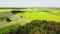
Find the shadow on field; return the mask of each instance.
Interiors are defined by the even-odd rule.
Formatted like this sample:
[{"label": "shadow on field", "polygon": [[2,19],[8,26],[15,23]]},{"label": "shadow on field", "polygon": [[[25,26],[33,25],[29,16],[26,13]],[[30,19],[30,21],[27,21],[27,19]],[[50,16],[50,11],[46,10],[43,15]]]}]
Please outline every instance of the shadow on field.
[{"label": "shadow on field", "polygon": [[11,13],[13,14],[20,13],[24,13],[25,11],[16,10],[12,10]]}]

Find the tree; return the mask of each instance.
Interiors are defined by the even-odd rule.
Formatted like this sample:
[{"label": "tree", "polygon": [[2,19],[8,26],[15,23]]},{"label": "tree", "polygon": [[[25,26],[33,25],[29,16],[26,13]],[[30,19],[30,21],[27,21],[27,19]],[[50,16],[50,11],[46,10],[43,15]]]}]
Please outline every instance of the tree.
[{"label": "tree", "polygon": [[6,20],[7,22],[11,22],[13,20],[10,20],[7,16]]},{"label": "tree", "polygon": [[11,29],[9,32],[9,34],[15,34],[15,31]]}]

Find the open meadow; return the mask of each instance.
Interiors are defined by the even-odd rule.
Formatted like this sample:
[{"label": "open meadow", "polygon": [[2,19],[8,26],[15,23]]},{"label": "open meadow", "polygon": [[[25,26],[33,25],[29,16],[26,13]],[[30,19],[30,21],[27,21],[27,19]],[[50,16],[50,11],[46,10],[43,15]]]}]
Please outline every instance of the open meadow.
[{"label": "open meadow", "polygon": [[[29,29],[29,28],[33,28],[33,31],[37,31],[35,33],[32,33],[32,31],[30,31],[30,30],[32,30],[32,29],[29,30],[29,34],[36,34],[37,32],[38,34],[42,34],[43,31],[47,30],[47,28],[45,30],[44,27],[45,27],[45,25],[46,25],[46,27],[49,25],[49,23],[55,23],[55,25],[53,27],[57,24],[59,23],[60,24],[60,8],[25,8],[25,9],[22,9],[20,8],[20,9],[0,9],[0,34],[12,34],[12,33],[9,33],[10,32],[10,30],[14,30],[14,33],[13,34],[16,34],[17,29],[20,27],[21,30],[20,34],[24,34],[24,33],[22,29],[28,28]],[[59,29],[58,28],[60,28],[60,27],[57,28],[57,26],[55,28]],[[60,34],[60,29],[58,33]],[[41,29],[38,31],[38,28]],[[28,34],[25,32],[25,34]],[[46,22],[47,24],[45,24]],[[60,26],[59,24],[58,26]],[[21,33],[22,31],[23,33]],[[51,25],[49,26],[50,27]],[[31,24],[33,24],[31,25]],[[38,27],[38,26],[40,26]],[[39,33],[39,32],[41,32]],[[47,22],[48,22],[48,23]],[[38,23],[38,24],[37,23]],[[42,24],[43,23],[43,24]],[[33,26],[32,25],[33,25]],[[31,27],[30,26],[31,26]],[[34,27],[34,28],[33,27]],[[37,30],[36,30],[37,29]],[[25,30],[24,30],[25,31]],[[49,31],[50,32],[50,31]],[[55,31],[54,31],[55,32]],[[7,33],[8,32],[8,33]],[[45,33],[44,34],[45,34]],[[46,33],[47,34],[47,33]],[[52,34],[52,33],[51,33]],[[54,33],[55,34],[55,33]],[[57,34],[57,33],[56,34]]]}]

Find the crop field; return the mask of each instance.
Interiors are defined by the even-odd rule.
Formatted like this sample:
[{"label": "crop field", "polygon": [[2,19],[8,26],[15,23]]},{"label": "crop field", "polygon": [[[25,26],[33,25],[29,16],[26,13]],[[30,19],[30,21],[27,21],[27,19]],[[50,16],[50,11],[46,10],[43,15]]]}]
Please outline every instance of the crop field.
[{"label": "crop field", "polygon": [[[31,23],[31,21],[36,20],[41,20],[54,21],[57,23],[60,23],[60,8],[28,8],[24,9],[0,9],[0,34],[2,34],[4,32],[6,34],[5,32],[9,32],[11,29],[15,29],[15,30],[20,26],[21,27],[29,23]],[[41,26],[41,30],[43,31],[43,27],[45,26]],[[35,26],[35,28],[36,28],[36,27]],[[14,34],[15,34],[15,33],[14,32]]]}]

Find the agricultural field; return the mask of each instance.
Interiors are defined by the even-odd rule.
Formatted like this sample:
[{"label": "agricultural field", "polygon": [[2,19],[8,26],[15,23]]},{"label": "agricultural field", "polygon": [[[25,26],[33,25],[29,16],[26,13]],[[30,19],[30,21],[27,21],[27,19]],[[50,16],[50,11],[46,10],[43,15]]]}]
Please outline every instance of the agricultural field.
[{"label": "agricultural field", "polygon": [[[31,30],[29,28],[33,28],[33,31],[36,30],[36,34],[38,32],[38,34],[40,34],[38,30],[38,27],[41,31],[40,32],[42,32],[45,31],[44,28],[46,24],[40,24],[40,23],[43,23],[44,22],[45,23],[46,22],[47,23],[48,22],[47,26],[48,26],[50,20],[50,22],[52,22],[52,23],[60,23],[60,9],[59,8],[26,8],[26,9],[0,9],[0,34],[9,34],[9,33],[6,33],[6,32],[9,32],[10,30],[14,30],[14,33],[13,34],[17,34],[15,33],[16,31],[19,27],[20,29],[24,29],[26,28],[29,29],[29,31]],[[29,32],[29,34],[34,34],[32,32]],[[24,34],[24,32],[22,31],[23,33],[20,33],[20,34]],[[11,32],[10,34],[12,34]],[[25,33],[27,34],[26,32]],[[33,22],[31,23],[31,22]],[[31,25],[31,24],[33,24]],[[32,25],[34,25],[32,26]],[[45,20],[45,21],[44,20]],[[37,22],[38,21],[38,22]],[[36,22],[36,23],[35,23]],[[28,25],[27,24],[28,24]],[[37,25],[36,25],[37,24]],[[39,25],[38,25],[39,24]],[[30,27],[31,26],[31,27]],[[39,26],[39,27],[38,26]],[[50,26],[49,26],[50,27]],[[33,27],[34,27],[34,28]],[[46,29],[47,29],[47,28]],[[36,30],[37,29],[37,30]],[[25,31],[25,30],[24,30]],[[42,33],[41,34],[42,34]]]}]

